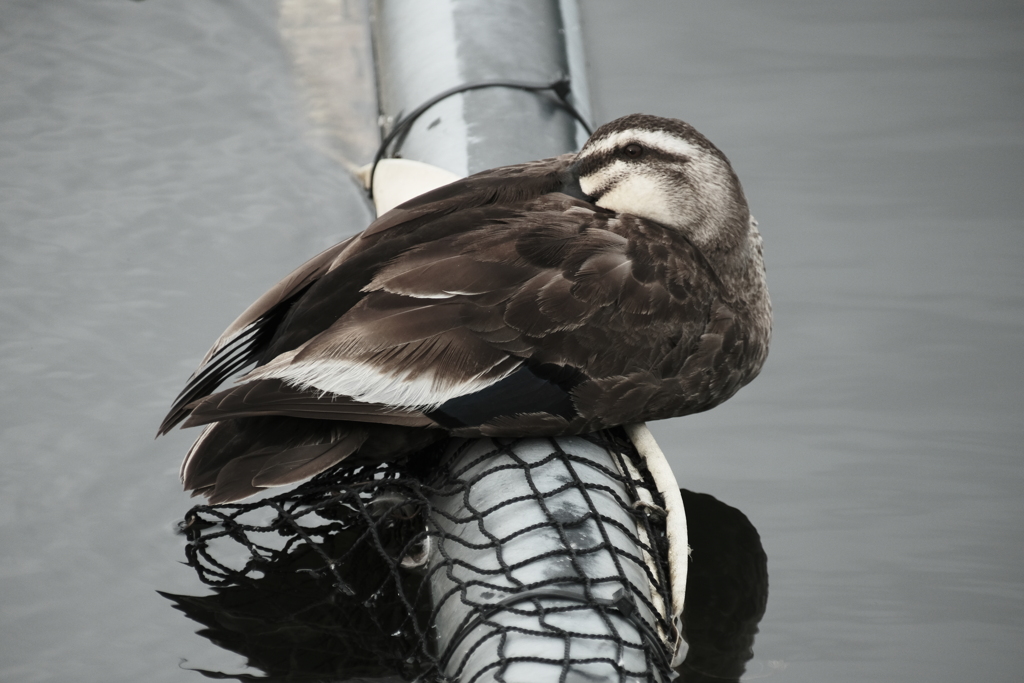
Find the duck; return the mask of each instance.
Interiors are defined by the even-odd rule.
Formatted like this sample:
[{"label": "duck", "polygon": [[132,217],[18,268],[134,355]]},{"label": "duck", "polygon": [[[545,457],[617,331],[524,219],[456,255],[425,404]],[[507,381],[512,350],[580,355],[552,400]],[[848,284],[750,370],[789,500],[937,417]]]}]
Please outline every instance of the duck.
[{"label": "duck", "polygon": [[209,350],[159,426],[158,437],[178,425],[205,428],[183,460],[180,475],[185,489],[216,504],[240,500],[269,488],[301,482],[332,467],[400,460],[448,437],[493,438],[572,435],[701,412],[721,404],[758,375],[766,361],[771,333],[771,304],[766,283],[762,239],[737,176],[726,156],[690,124],[670,118],[635,113],[600,126],[577,153],[484,171],[424,193],[386,212],[361,232],[316,255],[271,288],[236,319]]}]

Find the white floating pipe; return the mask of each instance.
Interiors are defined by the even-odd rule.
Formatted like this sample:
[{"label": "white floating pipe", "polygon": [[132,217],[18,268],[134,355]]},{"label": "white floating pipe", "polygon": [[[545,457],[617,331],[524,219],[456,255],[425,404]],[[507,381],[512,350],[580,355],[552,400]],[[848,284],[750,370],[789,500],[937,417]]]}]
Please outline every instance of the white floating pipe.
[{"label": "white floating pipe", "polygon": [[554,439],[521,439],[485,458],[497,448],[488,438],[471,441],[452,464],[457,486],[432,500],[430,571],[431,591],[435,604],[435,623],[445,675],[452,680],[534,683],[558,680],[562,672],[595,680],[645,681],[662,680],[658,662],[648,654],[659,646],[658,619],[651,608],[661,597],[651,591],[643,554],[636,542],[637,528],[629,493],[621,481],[606,474],[619,469],[616,459],[605,449],[577,436]]}]

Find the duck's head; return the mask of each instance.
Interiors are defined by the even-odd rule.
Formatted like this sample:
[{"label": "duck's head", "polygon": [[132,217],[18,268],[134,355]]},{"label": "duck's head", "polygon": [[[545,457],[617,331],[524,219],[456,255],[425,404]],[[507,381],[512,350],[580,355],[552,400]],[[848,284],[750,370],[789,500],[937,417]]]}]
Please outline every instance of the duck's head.
[{"label": "duck's head", "polygon": [[681,231],[705,253],[731,249],[745,239],[750,228],[749,210],[739,182],[724,154],[690,125],[679,120],[640,114],[634,114],[610,122],[597,129],[578,154],[573,166],[583,192],[598,206],[615,212],[635,215]]}]

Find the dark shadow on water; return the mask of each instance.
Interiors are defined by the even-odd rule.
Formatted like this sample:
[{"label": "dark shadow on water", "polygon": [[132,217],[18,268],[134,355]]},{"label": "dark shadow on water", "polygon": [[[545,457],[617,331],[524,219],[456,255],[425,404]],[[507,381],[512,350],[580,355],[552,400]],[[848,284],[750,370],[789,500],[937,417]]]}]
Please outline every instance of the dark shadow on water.
[{"label": "dark shadow on water", "polygon": [[754,640],[767,605],[768,591],[767,557],[756,529],[742,512],[721,502],[712,496],[682,489],[691,553],[684,611],[684,629],[689,651],[679,671],[682,681],[693,683],[708,681],[739,681],[748,661],[753,657]]},{"label": "dark shadow on water", "polygon": [[[182,528],[188,539],[187,560],[213,592],[200,596],[162,594],[181,612],[204,627],[198,633],[219,647],[238,654],[263,675],[196,671],[208,678],[247,681],[406,681],[430,671],[437,661],[431,647],[429,582],[424,581],[424,508],[415,484],[403,493],[403,476],[382,465],[353,476],[347,492],[317,486],[297,504],[281,498],[256,503],[198,507],[191,511]],[[678,672],[684,682],[738,681],[753,654],[752,645],[767,604],[767,561],[757,531],[744,514],[709,495],[683,490],[691,552],[684,617],[688,654]],[[231,561],[221,558],[226,543],[236,551]],[[389,493],[381,497],[380,478],[390,479]]]},{"label": "dark shadow on water", "polygon": [[295,572],[290,578],[275,575],[272,579],[255,581],[252,585],[217,588],[208,596],[189,596],[160,593],[191,619],[204,626],[198,633],[219,647],[246,657],[249,667],[260,670],[264,675],[234,674],[196,670],[208,678],[248,681],[316,681],[335,680],[358,681],[397,681],[408,680],[395,672],[415,672],[407,653],[418,649],[404,629],[405,613],[400,603],[367,605],[357,598],[343,595],[325,577]]}]

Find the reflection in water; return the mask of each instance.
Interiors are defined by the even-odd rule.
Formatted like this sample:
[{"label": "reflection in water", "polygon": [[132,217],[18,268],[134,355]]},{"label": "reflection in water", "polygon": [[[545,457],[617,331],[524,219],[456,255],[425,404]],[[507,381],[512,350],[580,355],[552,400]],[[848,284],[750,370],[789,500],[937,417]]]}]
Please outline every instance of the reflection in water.
[{"label": "reflection in water", "polygon": [[691,549],[684,614],[684,628],[689,650],[680,671],[681,680],[691,683],[706,681],[738,681],[753,654],[752,645],[767,604],[768,590],[767,558],[756,529],[742,512],[723,503],[711,496],[682,489]]},{"label": "reflection in water", "polygon": [[[204,626],[198,633],[216,645],[245,657],[249,666],[264,672],[265,676],[200,671],[206,676],[246,681],[403,680],[413,678],[416,671],[408,653],[417,648],[405,626],[406,612],[400,600],[381,600],[373,594],[344,595],[324,574],[300,571],[291,573],[276,573],[244,585],[215,588],[213,594],[205,596],[163,595],[190,618]],[[364,568],[365,575],[376,578],[382,576],[382,569],[371,561]]]},{"label": "reflection in water", "polygon": [[[320,489],[319,500],[304,499],[300,505],[275,503],[276,518],[259,520],[245,517],[267,511],[267,504],[203,506],[192,512],[183,529],[189,538],[188,559],[203,581],[213,586],[212,594],[201,596],[163,594],[182,612],[205,627],[198,633],[220,647],[242,655],[266,676],[201,671],[205,676],[247,681],[408,680],[430,669],[433,658],[424,643],[430,641],[428,591],[422,572],[423,510],[416,493],[373,495],[377,485],[367,480],[365,488],[353,487],[354,495],[340,498],[338,491]],[[684,616],[688,653],[679,671],[681,682],[738,681],[753,653],[751,648],[767,603],[767,561],[756,530],[743,513],[706,494],[682,490],[692,548]],[[210,542],[218,537],[248,548],[239,570],[216,558]]]},{"label": "reflection in water", "polygon": [[267,674],[263,676],[202,671],[207,677],[265,681],[400,680],[413,678],[433,664],[421,645],[430,638],[418,626],[429,622],[429,591],[422,579],[425,527],[413,478],[403,478],[394,466],[360,467],[341,472],[346,481],[316,479],[288,494],[252,503],[200,506],[191,510],[182,527],[189,541],[185,554],[202,581],[213,587],[210,595],[194,596],[164,594],[181,612],[206,627],[198,632],[216,645],[246,657],[249,666]]}]

